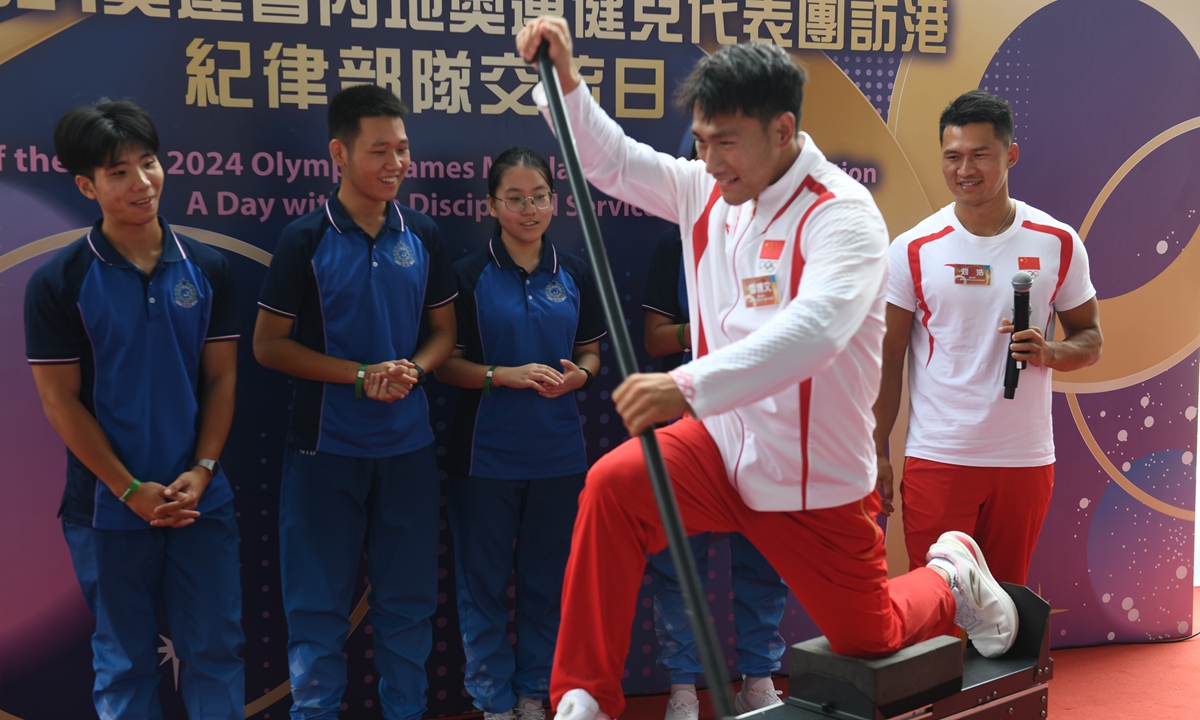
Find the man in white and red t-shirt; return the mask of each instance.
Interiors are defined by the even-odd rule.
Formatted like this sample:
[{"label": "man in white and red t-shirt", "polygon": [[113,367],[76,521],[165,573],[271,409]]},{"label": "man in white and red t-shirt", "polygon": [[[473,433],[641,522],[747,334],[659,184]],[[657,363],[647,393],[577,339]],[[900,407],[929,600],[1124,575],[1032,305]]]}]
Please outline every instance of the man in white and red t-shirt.
[{"label": "man in white and red t-shirt", "polygon": [[[904,528],[911,569],[925,565],[926,548],[945,531],[962,531],[976,538],[996,579],[1024,585],[1037,537],[1049,506],[1053,482],[1054,449],[1051,420],[1051,370],[1068,371],[1094,364],[1102,352],[1097,303],[1083,244],[1073,228],[1008,195],[1008,171],[1018,160],[1011,107],[1004,99],[978,89],[962,95],[946,108],[940,119],[943,175],[955,201],[894,240],[891,246],[882,384],[875,410],[878,478],[889,513],[893,478],[886,447],[900,404],[904,357],[908,354],[910,410],[901,492]],[[1029,329],[1012,335],[1013,276],[1021,270],[1032,274]],[[1013,399],[1005,399],[1003,384],[1008,355],[1027,362]],[[1054,316],[1061,322],[1064,338],[1054,340]]]},{"label": "man in white and red t-shirt", "polygon": [[[695,359],[669,373],[632,374],[612,395],[630,435],[686,413],[690,416],[657,434],[687,532],[738,531],[751,541],[781,575],[839,654],[883,656],[933,636],[958,613],[977,648],[991,657],[1006,652],[1016,633],[1016,612],[1011,600],[991,577],[975,543],[963,533],[948,534],[930,547],[931,564],[889,581],[878,513],[872,433],[885,315],[887,231],[869,192],[826,159],[799,125],[805,75],[783,50],[763,44],[728,46],[701,61],[680,90],[681,106],[691,113],[700,161],[680,160],[633,141],[599,108],[573,66],[569,28],[561,18],[537,18],[518,33],[517,48],[530,61],[544,39],[556,67],[587,179],[605,192],[680,226]],[[625,705],[620,683],[647,552],[659,551],[667,544],[638,443],[630,440],[592,466],[582,495],[564,584],[561,624],[551,681],[551,696],[560,720],[586,720],[619,715]]]}]

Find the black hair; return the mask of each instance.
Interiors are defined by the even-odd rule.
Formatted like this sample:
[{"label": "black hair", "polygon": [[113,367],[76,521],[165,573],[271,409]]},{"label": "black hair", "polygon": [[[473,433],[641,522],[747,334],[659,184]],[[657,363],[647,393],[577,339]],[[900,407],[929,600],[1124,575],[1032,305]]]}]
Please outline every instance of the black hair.
[{"label": "black hair", "polygon": [[945,128],[949,126],[960,127],[975,123],[987,123],[993,126],[995,136],[1007,146],[1012,144],[1014,137],[1014,121],[1011,106],[1004,98],[982,90],[972,90],[959,96],[944,109],[939,119],[939,143],[943,140]]},{"label": "black hair", "polygon": [[408,107],[391,91],[375,85],[355,85],[340,91],[330,101],[327,114],[327,119],[329,139],[337,139],[349,148],[357,137],[361,129],[360,120],[365,117],[385,117],[405,119],[409,113]]},{"label": "black hair", "polygon": [[117,101],[103,98],[90,106],[79,106],[70,110],[59,119],[54,132],[55,151],[61,163],[72,176],[83,176],[94,180],[94,168],[112,165],[123,148],[134,146],[156,155],[159,148],[159,139],[153,120],[143,108],[130,101]]},{"label": "black hair", "polygon": [[690,115],[698,108],[704,120],[719,115],[740,113],[760,120],[765,126],[781,113],[790,112],[794,114],[798,128],[800,123],[804,88],[808,74],[782,49],[774,45],[761,43],[749,43],[722,47],[711,55],[701,59],[679,88],[676,95],[677,108]]},{"label": "black hair", "polygon": [[489,170],[488,177],[488,195],[496,199],[496,193],[505,172],[515,167],[529,167],[539,172],[549,188],[553,193],[553,178],[549,166],[544,158],[532,150],[520,147],[514,147],[505,151],[495,159]]}]

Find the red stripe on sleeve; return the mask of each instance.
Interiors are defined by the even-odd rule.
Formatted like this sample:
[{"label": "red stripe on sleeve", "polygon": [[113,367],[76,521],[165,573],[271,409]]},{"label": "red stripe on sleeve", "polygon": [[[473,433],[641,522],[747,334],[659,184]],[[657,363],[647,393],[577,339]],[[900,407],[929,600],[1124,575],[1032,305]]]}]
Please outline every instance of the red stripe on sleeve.
[{"label": "red stripe on sleeve", "polygon": [[1035,231],[1049,234],[1058,238],[1060,242],[1060,257],[1058,275],[1054,291],[1049,304],[1053,304],[1058,292],[1068,273],[1073,256],[1073,239],[1068,231],[1051,226],[1043,225],[1026,220],[1022,223],[1022,227]]}]

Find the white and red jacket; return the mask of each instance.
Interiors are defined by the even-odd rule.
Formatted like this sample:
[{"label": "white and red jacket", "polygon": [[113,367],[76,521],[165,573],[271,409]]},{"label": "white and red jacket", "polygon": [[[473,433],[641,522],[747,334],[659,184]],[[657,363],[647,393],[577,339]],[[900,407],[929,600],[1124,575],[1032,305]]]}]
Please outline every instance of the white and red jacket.
[{"label": "white and red jacket", "polygon": [[[752,201],[736,207],[725,203],[703,162],[677,159],[629,139],[582,84],[564,98],[588,181],[606,193],[681,226],[695,360],[670,373],[719,447],[731,482],[751,508],[764,511],[792,511],[833,507],[856,501],[874,490],[876,471],[872,410],[881,378],[881,347],[884,334],[888,235],[885,224],[869,192],[826,159],[809,136],[801,132],[803,150],[786,174]],[[545,112],[544,94],[539,86],[533,95]]]}]

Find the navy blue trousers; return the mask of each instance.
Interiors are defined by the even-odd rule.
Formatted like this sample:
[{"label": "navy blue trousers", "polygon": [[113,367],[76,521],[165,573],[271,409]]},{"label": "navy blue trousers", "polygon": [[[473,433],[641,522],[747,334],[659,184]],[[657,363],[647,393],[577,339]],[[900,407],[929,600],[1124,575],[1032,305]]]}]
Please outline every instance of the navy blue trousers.
[{"label": "navy blue trousers", "polygon": [[280,543],[283,598],[289,633],[288,657],[293,699],[292,718],[337,718],[348,675],[342,649],[351,628],[349,619],[359,565],[366,542],[368,580],[371,584],[369,620],[373,628],[373,658],[380,676],[378,688],[384,717],[390,720],[418,720],[426,710],[426,662],[432,642],[431,616],[436,608],[440,487],[433,444],[414,452],[386,458],[360,458],[287,449],[280,498]]},{"label": "navy blue trousers", "polygon": [[[193,524],[180,528],[147,528],[143,530],[103,530],[63,521],[63,528],[76,574],[88,606],[96,618],[96,629],[92,637],[94,679],[93,700],[100,720],[161,720],[162,714],[157,692],[160,676],[160,647],[172,647],[179,663],[178,679],[188,716],[194,720],[242,720],[245,703],[241,603],[238,531],[232,501],[197,518]],[[155,617],[161,600],[172,636],[161,642]]]},{"label": "navy blue trousers", "polygon": [[[448,515],[455,546],[457,604],[466,659],[465,686],[478,708],[499,714],[515,706],[517,694],[539,700],[547,698],[560,618],[562,585],[577,509],[578,496],[584,486],[584,473],[560,478],[518,481],[469,477],[451,477],[448,490]],[[510,576],[515,571],[515,650],[507,629],[510,618],[508,589]]]}]

